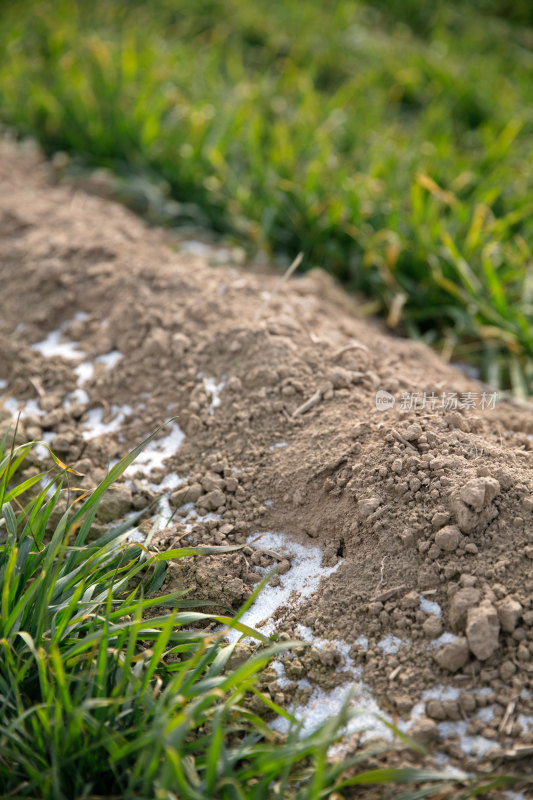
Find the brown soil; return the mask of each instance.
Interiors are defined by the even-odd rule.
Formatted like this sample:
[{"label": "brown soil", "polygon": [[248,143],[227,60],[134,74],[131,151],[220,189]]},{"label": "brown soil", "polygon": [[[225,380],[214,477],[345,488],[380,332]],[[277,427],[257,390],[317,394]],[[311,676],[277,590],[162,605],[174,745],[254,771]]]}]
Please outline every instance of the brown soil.
[{"label": "brown soil", "polygon": [[[346,297],[320,269],[280,285],[278,274],[257,274],[228,263],[214,268],[203,259],[179,251],[179,243],[166,232],[149,228],[124,208],[71,187],[51,186],[47,168],[35,154],[24,154],[5,143],[0,147],[0,267],[2,294],[0,378],[18,402],[36,401],[45,413],[25,416],[25,434],[38,439],[48,431],[55,453],[85,475],[83,486],[101,481],[110,460],[118,458],[169,417],[175,415],[186,440],[150,481],[175,471],[185,480],[170,497],[178,515],[154,542],[161,549],[185,538],[183,503],[194,502],[199,516],[212,511],[221,517],[194,522],[188,538],[207,544],[242,544],[254,532],[278,531],[303,543],[323,545],[323,566],[340,565],[308,600],[286,607],[281,628],[292,635],[301,623],[318,637],[344,640],[383,708],[405,717],[426,689],[437,684],[461,689],[458,699],[428,701],[418,725],[421,738],[432,738],[436,722],[465,720],[469,731],[495,741],[486,763],[531,752],[533,703],[533,491],[533,417],[531,407],[500,398],[494,408],[481,408],[481,395],[492,390],[467,378],[424,345],[393,337],[381,322],[362,318],[357,300]],[[276,556],[250,550],[171,569],[170,583],[195,584],[204,598],[237,608],[263,574],[253,568],[273,565]],[[30,347],[63,325],[62,335],[84,351],[83,362],[118,349],[122,356],[110,370],[99,362],[83,388],[89,398],[65,407],[65,397],[76,389],[75,360],[45,356]],[[100,526],[126,511],[143,508],[158,493],[139,477],[110,495],[100,514]],[[127,404],[120,429],[92,439],[83,438],[88,411],[101,408],[104,424]],[[318,669],[312,652],[300,657],[305,671],[326,687],[341,674],[335,654]],[[436,395],[435,408],[401,409],[401,394]],[[384,411],[375,409],[378,389],[394,394],[396,405]],[[441,744],[443,751],[467,764],[453,735]],[[389,634],[405,642],[395,654],[377,645]],[[219,406],[213,404],[204,376],[222,384]],[[458,636],[449,644],[430,645],[444,630]],[[442,408],[442,393],[450,405],[455,392],[464,407]],[[493,719],[480,721],[478,710],[494,705]],[[474,393],[475,408],[467,406],[468,392]],[[366,635],[367,649],[356,641]]]}]

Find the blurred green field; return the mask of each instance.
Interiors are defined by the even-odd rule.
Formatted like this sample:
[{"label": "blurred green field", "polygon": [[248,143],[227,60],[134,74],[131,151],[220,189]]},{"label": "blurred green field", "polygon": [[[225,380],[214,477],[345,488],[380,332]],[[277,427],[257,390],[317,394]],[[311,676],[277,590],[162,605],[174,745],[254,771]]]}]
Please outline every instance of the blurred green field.
[{"label": "blurred green field", "polygon": [[530,251],[533,231],[533,7],[528,1],[426,2],[376,0],[367,6],[355,0],[282,2],[231,0],[103,0],[4,0],[0,13],[0,120],[23,134],[36,136],[48,154],[63,151],[76,154],[86,166],[106,166],[124,175],[158,184],[175,200],[173,224],[195,220],[254,249],[286,260],[303,250],[305,266],[322,265],[352,289],[365,292],[372,309],[385,314],[391,326],[438,346],[447,356],[477,364],[488,381],[523,396],[533,392],[533,271]]}]

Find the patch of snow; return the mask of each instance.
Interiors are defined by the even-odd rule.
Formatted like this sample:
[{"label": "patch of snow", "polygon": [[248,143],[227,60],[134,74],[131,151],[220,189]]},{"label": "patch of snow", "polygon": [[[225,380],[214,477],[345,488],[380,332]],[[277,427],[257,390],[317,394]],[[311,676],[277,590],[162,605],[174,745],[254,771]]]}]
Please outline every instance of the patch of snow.
[{"label": "patch of snow", "polygon": [[7,381],[4,379],[0,379],[0,391],[6,388],[7,388]]},{"label": "patch of snow", "polygon": [[89,440],[101,435],[115,432],[119,430],[126,416],[132,413],[132,408],[126,404],[122,406],[111,405],[112,418],[107,424],[102,421],[104,412],[102,408],[98,408],[90,409],[87,413],[87,420],[83,424],[84,429],[81,434],[85,440]]},{"label": "patch of snow", "polygon": [[491,722],[494,716],[495,705],[490,706],[486,706],[478,710],[477,715],[476,715],[479,720],[487,724]]},{"label": "patch of snow", "polygon": [[399,650],[401,646],[408,643],[408,641],[404,641],[395,636],[389,634],[382,639],[377,645],[383,650],[385,654],[396,654]]},{"label": "patch of snow", "polygon": [[60,329],[50,332],[44,340],[31,346],[31,349],[41,353],[45,357],[61,356],[67,359],[72,359],[76,360],[84,357],[85,353],[77,349],[78,343],[74,342],[60,342],[62,334]]},{"label": "patch of snow", "polygon": [[[271,616],[281,605],[288,608],[298,606],[304,598],[309,596],[317,589],[321,579],[335,572],[341,564],[340,560],[334,567],[328,568],[321,567],[322,549],[318,546],[303,546],[291,540],[285,535],[277,533],[267,532],[263,534],[252,534],[247,538],[248,544],[259,542],[261,547],[292,554],[291,569],[283,575],[279,586],[267,585],[241,619],[244,624],[254,627],[265,618],[269,620],[261,629],[267,636],[276,628]],[[232,641],[241,637],[240,632],[231,630],[228,637]]]},{"label": "patch of snow", "polygon": [[49,451],[45,445],[50,445],[51,441],[52,441],[56,434],[53,432],[43,432],[42,437],[42,441],[38,443],[34,446],[33,451],[41,460],[46,460],[49,456]]},{"label": "patch of snow", "polygon": [[1,407],[9,411],[12,415],[16,417],[20,410],[21,414],[21,419],[30,416],[42,417],[45,413],[34,399],[30,399],[24,403],[13,397],[7,397],[3,402]]},{"label": "patch of snow", "polygon": [[151,482],[147,482],[147,486],[152,492],[167,491],[172,491],[184,482],[184,479],[180,478],[176,473],[168,473],[159,484]]},{"label": "patch of snow", "polygon": [[270,451],[273,451],[279,448],[287,447],[289,443],[285,442],[277,442],[268,447]]},{"label": "patch of snow", "polygon": [[108,371],[113,368],[123,356],[118,350],[114,350],[105,354],[99,355],[94,359],[95,363],[102,363]]},{"label": "patch of snow", "polygon": [[460,694],[460,690],[455,687],[446,687],[442,685],[437,685],[427,690],[422,693],[422,699],[424,702],[431,699],[438,700],[450,700],[454,701],[457,700]]},{"label": "patch of snow", "polygon": [[455,722],[442,722],[438,723],[437,728],[439,733],[442,738],[447,738],[453,735],[458,735],[461,748],[464,754],[474,755],[480,758],[490,749],[495,746],[495,742],[480,735],[467,735],[468,722],[462,720]]},{"label": "patch of snow", "polygon": [[80,388],[76,388],[73,392],[70,393],[64,398],[63,405],[66,409],[67,408],[72,405],[87,405],[90,400],[89,395],[84,390]]},{"label": "patch of snow", "polygon": [[445,632],[437,638],[431,641],[427,646],[430,649],[437,649],[447,644],[453,643],[455,641],[460,637],[450,632]]},{"label": "patch of snow", "polygon": [[214,416],[214,409],[220,405],[220,393],[226,385],[226,379],[224,378],[218,383],[214,380],[216,379],[204,377],[203,381],[206,392],[211,395],[212,400],[209,409],[209,414]]},{"label": "patch of snow", "polygon": [[153,529],[159,529],[167,526],[173,517],[174,512],[171,508],[168,498],[168,495],[163,495],[159,498],[157,514],[153,522]]},{"label": "patch of snow", "polygon": [[[345,684],[327,692],[316,686],[312,689],[308,702],[304,705],[293,707],[290,711],[297,720],[302,722],[301,735],[310,734],[330,718],[338,714],[351,695],[350,706],[356,710],[355,716],[350,720],[343,733],[346,737],[358,732],[373,736],[378,735],[389,741],[393,738],[392,732],[374,715],[384,716],[375,700],[365,687],[361,685],[357,687]],[[291,725],[284,717],[278,717],[270,724],[271,728],[283,734],[287,733]],[[298,681],[299,689],[305,688],[305,681]],[[330,754],[334,755],[338,747],[331,748]]]},{"label": "patch of snow", "polygon": [[274,506],[274,502],[272,500],[268,499],[266,501],[265,499],[264,505],[269,508],[271,508]]},{"label": "patch of snow", "polygon": [[79,388],[88,380],[92,379],[94,372],[94,366],[92,362],[88,361],[84,361],[74,367],[73,372],[77,378],[77,384]]},{"label": "patch of snow", "polygon": [[518,723],[522,726],[524,733],[530,733],[533,729],[533,715],[527,715],[520,713],[517,716]]},{"label": "patch of snow", "polygon": [[438,617],[442,617],[442,610],[439,604],[435,602],[429,600],[422,595],[420,597],[420,609],[425,613],[434,615]]},{"label": "patch of snow", "polygon": [[143,543],[147,537],[137,528],[133,528],[130,532],[128,536],[128,541],[136,543]]},{"label": "patch of snow", "polygon": [[165,460],[175,454],[185,439],[185,435],[176,422],[171,422],[167,424],[170,432],[165,436],[159,439],[151,441],[127,469],[124,475],[133,475],[137,472],[141,472],[148,476],[155,469],[163,467]]}]

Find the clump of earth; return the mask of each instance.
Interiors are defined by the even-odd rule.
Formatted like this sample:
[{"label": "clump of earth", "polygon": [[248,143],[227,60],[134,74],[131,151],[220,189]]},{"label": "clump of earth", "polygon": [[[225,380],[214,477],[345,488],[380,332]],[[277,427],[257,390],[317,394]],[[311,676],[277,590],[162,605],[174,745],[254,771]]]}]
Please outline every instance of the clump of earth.
[{"label": "clump of earth", "polygon": [[[82,475],[75,483],[85,489],[97,485],[114,463],[169,418],[148,450],[109,493],[98,514],[96,533],[126,514],[149,507],[158,530],[149,545],[161,551],[187,541],[207,545],[245,545],[240,551],[172,564],[164,591],[180,584],[218,607],[237,610],[270,568],[278,566],[270,589],[286,593],[282,604],[267,609],[257,628],[311,643],[277,665],[266,687],[275,702],[288,705],[297,693],[332,692],[359,679],[380,708],[424,743],[430,743],[455,764],[489,768],[533,754],[533,407],[500,397],[424,345],[393,336],[380,321],[363,317],[358,299],[346,296],[320,268],[281,283],[275,271],[241,268],[241,255],[186,246],[166,231],[151,229],[121,206],[71,186],[51,185],[48,167],[36,153],[22,152],[4,141],[0,148],[0,256],[3,300],[0,321],[0,389],[4,396],[0,428],[5,431],[18,407],[23,408],[19,437],[46,441],[55,453]],[[307,553],[320,556],[314,568],[315,584],[303,592]],[[36,451],[33,471],[46,456],[44,449]]]}]

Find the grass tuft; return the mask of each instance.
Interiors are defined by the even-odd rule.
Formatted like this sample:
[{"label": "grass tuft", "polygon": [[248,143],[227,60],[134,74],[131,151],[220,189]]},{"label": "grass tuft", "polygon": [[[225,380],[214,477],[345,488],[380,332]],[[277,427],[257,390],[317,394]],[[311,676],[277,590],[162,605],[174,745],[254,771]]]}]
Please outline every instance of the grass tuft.
[{"label": "grass tuft", "polygon": [[5,0],[0,17],[0,118],[22,133],[36,136],[49,155],[61,150],[79,157],[85,166],[110,168],[121,175],[125,197],[142,209],[157,205],[159,216],[174,224],[202,224],[271,255],[304,253],[304,266],[322,265],[352,289],[365,291],[392,326],[438,345],[446,355],[477,364],[486,378],[523,395],[533,389],[533,290],[530,243],[533,235],[533,175],[531,168],[533,33],[530,3],[489,0],[425,3],[340,0],[332,5],[309,0],[304,13],[296,0],[281,3],[199,0],[140,2],[97,0],[89,5],[72,0]]}]

